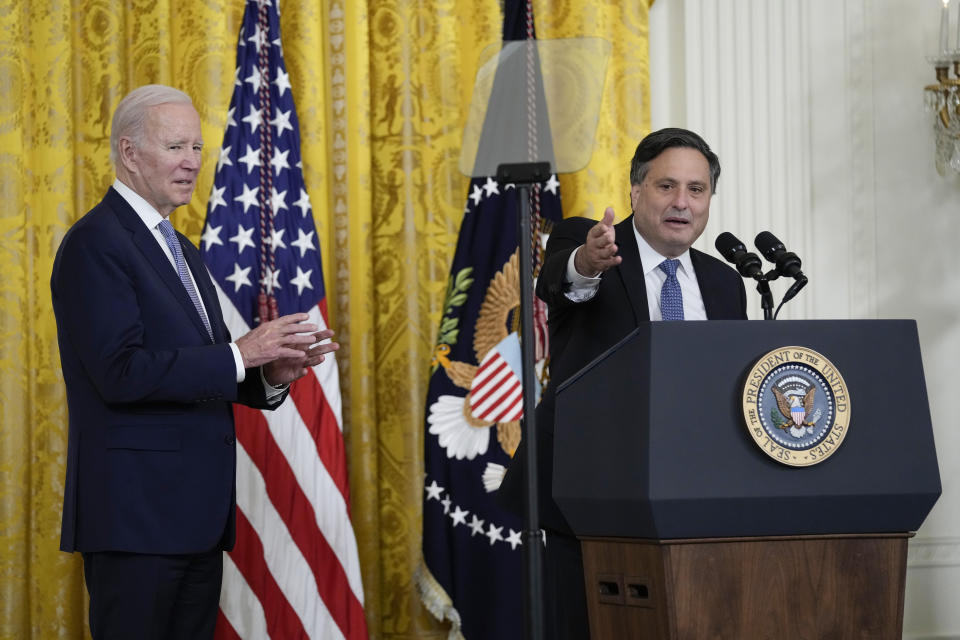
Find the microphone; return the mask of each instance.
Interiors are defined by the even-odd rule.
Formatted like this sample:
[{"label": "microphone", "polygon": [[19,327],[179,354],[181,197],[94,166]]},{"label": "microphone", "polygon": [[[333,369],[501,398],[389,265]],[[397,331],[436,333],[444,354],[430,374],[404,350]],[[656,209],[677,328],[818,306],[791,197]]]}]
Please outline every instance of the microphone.
[{"label": "microphone", "polygon": [[762,231],[755,237],[755,246],[767,260],[775,264],[776,272],[782,276],[793,278],[799,281],[802,279],[806,285],[806,279],[801,269],[801,261],[797,255],[787,251],[783,243],[768,231]]},{"label": "microphone", "polygon": [[762,262],[756,254],[747,251],[745,245],[735,236],[729,232],[722,232],[715,241],[715,247],[726,260],[735,265],[738,271],[743,277],[758,279],[763,277]]}]

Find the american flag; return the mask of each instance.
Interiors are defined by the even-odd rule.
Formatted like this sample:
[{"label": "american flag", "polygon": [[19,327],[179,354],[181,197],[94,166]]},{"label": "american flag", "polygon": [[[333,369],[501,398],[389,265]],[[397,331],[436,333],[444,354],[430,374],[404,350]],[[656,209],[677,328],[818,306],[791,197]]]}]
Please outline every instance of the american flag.
[{"label": "american flag", "polygon": [[[329,357],[292,386],[289,397],[277,410],[264,412],[239,406],[235,408],[237,439],[237,541],[235,549],[224,557],[224,576],[216,638],[367,638],[358,550],[350,518],[348,478],[344,446],[337,364]],[[297,312],[309,312],[312,322],[325,329],[327,318],[322,265],[310,201],[303,180],[298,123],[289,78],[283,60],[277,6],[268,0],[248,1],[239,35],[234,86],[200,248],[216,284],[227,325],[234,337],[245,334],[261,320]]]}]

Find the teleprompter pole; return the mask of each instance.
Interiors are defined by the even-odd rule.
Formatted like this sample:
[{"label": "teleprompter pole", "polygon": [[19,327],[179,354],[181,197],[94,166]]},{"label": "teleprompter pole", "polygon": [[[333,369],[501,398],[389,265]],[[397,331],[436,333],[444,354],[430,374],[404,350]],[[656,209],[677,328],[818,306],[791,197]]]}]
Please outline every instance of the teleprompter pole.
[{"label": "teleprompter pole", "polygon": [[519,200],[518,231],[519,251],[520,312],[523,403],[522,437],[526,442],[525,524],[524,541],[527,562],[525,575],[527,602],[525,609],[525,636],[531,640],[542,640],[544,636],[543,583],[543,535],[540,529],[539,520],[537,457],[535,413],[536,395],[535,347],[533,313],[533,276],[532,235],[530,205],[530,185],[547,180],[550,175],[550,164],[546,162],[503,164],[498,166],[497,175],[498,183],[515,183]]}]

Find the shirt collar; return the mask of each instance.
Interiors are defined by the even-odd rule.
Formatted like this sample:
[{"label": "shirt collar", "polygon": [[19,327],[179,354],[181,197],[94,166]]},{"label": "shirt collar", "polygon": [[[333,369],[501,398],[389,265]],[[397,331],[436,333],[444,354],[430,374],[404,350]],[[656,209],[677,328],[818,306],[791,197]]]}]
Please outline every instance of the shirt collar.
[{"label": "shirt collar", "polygon": [[[652,271],[656,270],[663,261],[668,259],[660,254],[652,248],[639,232],[635,224],[631,220],[631,226],[634,232],[638,247],[644,276],[649,275]],[[680,267],[685,274],[694,274],[693,267],[689,249],[676,258],[680,261]]]},{"label": "shirt collar", "polygon": [[165,218],[141,196],[129,187],[118,178],[116,178],[112,186],[134,210],[148,228],[152,230]]}]

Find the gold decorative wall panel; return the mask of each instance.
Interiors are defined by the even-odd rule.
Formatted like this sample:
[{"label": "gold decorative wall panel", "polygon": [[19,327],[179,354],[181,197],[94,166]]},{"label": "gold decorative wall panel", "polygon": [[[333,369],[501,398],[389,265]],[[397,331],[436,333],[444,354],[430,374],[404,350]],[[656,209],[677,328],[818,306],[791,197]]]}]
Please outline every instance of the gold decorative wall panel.
[{"label": "gold decorative wall panel", "polygon": [[[457,170],[460,141],[480,51],[500,38],[501,18],[498,0],[284,0],[281,4],[285,54],[301,126],[304,169],[324,260],[330,318],[343,346],[340,357],[354,524],[359,541],[371,638],[445,638],[418,601],[411,576],[419,558],[422,487],[423,415],[429,362],[468,182]],[[89,638],[80,558],[58,552],[67,416],[48,282],[56,249],[69,226],[98,201],[114,177],[108,160],[110,115],[122,96],[137,85],[155,82],[175,85],[191,95],[203,121],[204,165],[192,203],[174,214],[174,224],[198,243],[233,81],[237,34],[244,7],[240,0],[57,0],[50,2],[0,1],[0,8],[0,293],[0,638]],[[598,216],[609,203],[627,215],[627,172],[633,149],[649,125],[646,1],[534,1],[539,37],[601,36],[613,44],[593,162],[584,171],[561,179],[566,214]]]}]

